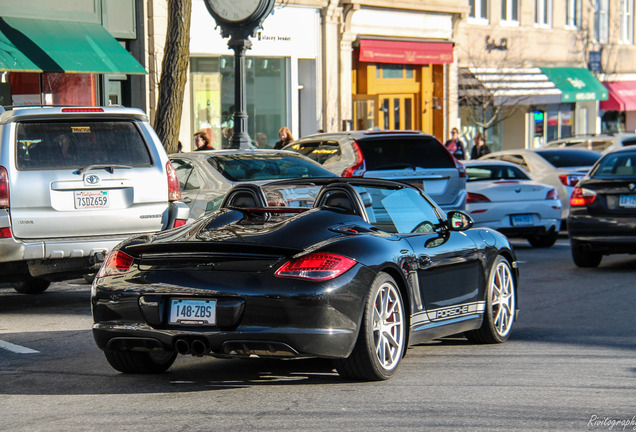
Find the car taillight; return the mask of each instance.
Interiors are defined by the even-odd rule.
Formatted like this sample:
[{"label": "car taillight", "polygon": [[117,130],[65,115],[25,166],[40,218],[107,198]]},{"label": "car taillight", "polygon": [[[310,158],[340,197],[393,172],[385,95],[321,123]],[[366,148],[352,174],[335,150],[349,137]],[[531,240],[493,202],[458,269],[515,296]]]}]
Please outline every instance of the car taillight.
[{"label": "car taillight", "polygon": [[470,193],[470,191],[467,195],[466,202],[469,203],[477,203],[490,202],[490,199],[484,195],[476,193]]},{"label": "car taillight", "polygon": [[563,174],[558,176],[562,184],[566,186],[574,187],[584,176],[583,174]]},{"label": "car taillight", "polygon": [[467,176],[466,170],[464,165],[461,162],[457,161],[456,160],[456,165],[458,169],[460,178],[466,178]]},{"label": "car taillight", "polygon": [[187,220],[181,219],[175,219],[174,223],[172,228],[176,228],[182,226],[186,224]]},{"label": "car taillight", "polygon": [[9,199],[9,183],[7,171],[4,167],[0,166],[0,208],[5,207],[9,207],[10,202]]},{"label": "car taillight", "polygon": [[179,182],[174,168],[170,161],[166,162],[166,167],[168,182],[168,197],[169,201],[173,201],[181,199],[181,194]]},{"label": "car taillight", "polygon": [[0,239],[5,238],[12,238],[12,234],[11,229],[10,227],[3,227],[5,228],[0,228]]},{"label": "car taillight", "polygon": [[276,276],[283,277],[297,278],[318,281],[330,280],[346,272],[356,264],[356,261],[346,257],[329,253],[312,253],[302,257],[290,260],[278,269],[275,273]]},{"label": "car taillight", "polygon": [[555,188],[553,188],[548,191],[545,199],[548,200],[557,200],[559,199],[558,192]]},{"label": "car taillight", "polygon": [[341,177],[362,177],[362,176],[366,170],[366,166],[364,158],[362,153],[357,143],[358,142],[353,142],[352,146],[354,153],[355,157],[355,161],[353,165],[347,168],[342,172]]},{"label": "car taillight", "polygon": [[596,197],[596,193],[588,189],[581,188],[577,186],[573,191],[569,201],[571,207],[580,207],[587,206],[593,203]]},{"label": "car taillight", "polygon": [[102,265],[96,276],[98,278],[120,274],[122,274],[128,271],[132,265],[134,258],[131,256],[121,251],[114,251],[109,254],[105,261]]}]

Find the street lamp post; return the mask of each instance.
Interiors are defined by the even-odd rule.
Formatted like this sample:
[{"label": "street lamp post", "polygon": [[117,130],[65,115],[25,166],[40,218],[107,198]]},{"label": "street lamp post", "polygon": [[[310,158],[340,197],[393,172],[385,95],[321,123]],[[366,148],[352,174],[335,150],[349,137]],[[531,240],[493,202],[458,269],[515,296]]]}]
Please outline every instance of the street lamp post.
[{"label": "street lamp post", "polygon": [[231,141],[231,148],[250,148],[251,141],[248,130],[248,115],[246,109],[246,96],[245,51],[251,48],[251,42],[247,39],[236,39],[233,35],[228,42],[228,46],[234,50],[235,90],[234,94],[235,106],[233,131],[234,131]]},{"label": "street lamp post", "polygon": [[221,29],[222,37],[230,37],[228,47],[234,51],[235,73],[235,90],[234,94],[235,104],[233,134],[231,141],[231,148],[251,148],[251,141],[248,131],[248,116],[246,110],[246,88],[245,53],[252,45],[248,37],[253,36],[264,20],[272,11],[275,0],[205,0],[205,5],[217,24]]}]

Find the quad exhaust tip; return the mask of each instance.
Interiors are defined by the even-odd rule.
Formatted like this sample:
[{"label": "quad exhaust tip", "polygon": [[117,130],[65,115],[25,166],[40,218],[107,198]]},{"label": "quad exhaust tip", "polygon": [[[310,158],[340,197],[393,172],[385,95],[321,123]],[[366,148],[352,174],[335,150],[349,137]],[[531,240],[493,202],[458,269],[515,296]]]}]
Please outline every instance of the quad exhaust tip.
[{"label": "quad exhaust tip", "polygon": [[212,350],[208,342],[204,339],[196,339],[192,340],[182,339],[178,339],[174,345],[175,349],[179,354],[184,355],[190,354],[194,356],[203,356],[207,354]]}]

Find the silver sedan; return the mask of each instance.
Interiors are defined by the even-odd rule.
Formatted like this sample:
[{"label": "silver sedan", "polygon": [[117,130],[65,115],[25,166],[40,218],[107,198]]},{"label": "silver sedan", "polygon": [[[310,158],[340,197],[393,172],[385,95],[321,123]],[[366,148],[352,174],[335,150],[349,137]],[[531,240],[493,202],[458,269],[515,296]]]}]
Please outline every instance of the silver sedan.
[{"label": "silver sedan", "polygon": [[292,151],[256,149],[229,149],[225,150],[199,151],[185,153],[176,153],[168,156],[176,171],[182,194],[182,200],[187,203],[190,208],[190,217],[195,219],[218,208],[226,192],[234,185],[241,182],[257,183],[266,180],[294,178],[323,177],[336,177],[336,175],[328,171],[310,159]]}]

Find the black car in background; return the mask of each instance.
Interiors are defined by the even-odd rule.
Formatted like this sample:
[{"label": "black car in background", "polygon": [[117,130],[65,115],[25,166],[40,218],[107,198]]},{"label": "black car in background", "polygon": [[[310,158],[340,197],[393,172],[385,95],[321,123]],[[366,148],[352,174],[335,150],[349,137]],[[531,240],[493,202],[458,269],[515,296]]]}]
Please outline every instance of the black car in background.
[{"label": "black car in background", "polygon": [[96,277],[92,290],[93,334],[111,366],[125,373],[161,373],[170,367],[178,354],[224,357],[267,357],[278,358],[317,357],[334,359],[337,371],[344,377],[367,380],[382,380],[393,376],[408,346],[448,335],[462,334],[475,343],[500,343],[508,339],[517,314],[517,265],[514,251],[506,237],[492,229],[472,228],[472,220],[464,212],[452,211],[447,215],[418,189],[406,184],[375,179],[312,178],[233,186],[218,210],[202,217],[190,225],[161,234],[134,237],[119,245],[109,256]]},{"label": "black car in background", "polygon": [[636,254],[636,147],[629,147],[607,153],[595,164],[587,175],[577,184],[570,198],[570,212],[567,222],[568,233],[570,240],[572,257],[575,264],[580,267],[595,267],[599,265],[603,255],[625,253]]}]

